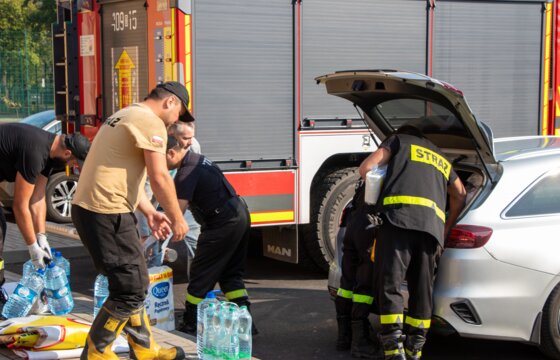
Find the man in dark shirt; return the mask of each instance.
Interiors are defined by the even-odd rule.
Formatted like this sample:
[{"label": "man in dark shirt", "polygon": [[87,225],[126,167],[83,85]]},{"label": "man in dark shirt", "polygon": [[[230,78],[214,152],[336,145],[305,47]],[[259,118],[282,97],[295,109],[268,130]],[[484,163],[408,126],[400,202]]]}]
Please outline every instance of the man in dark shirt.
[{"label": "man in dark shirt", "polygon": [[[197,328],[197,306],[214,287],[218,282],[227,299],[239,305],[249,307],[250,303],[243,279],[250,231],[250,215],[246,204],[236,193],[219,168],[203,155],[193,153],[178,146],[176,140],[170,137],[168,141],[167,161],[170,169],[179,168],[174,180],[181,210],[190,208],[197,222],[201,224],[201,232],[190,272],[190,280],[186,296],[184,322],[180,331],[195,335]],[[191,136],[194,135],[194,129],[190,128]]]},{"label": "man in dark shirt", "polygon": [[[79,160],[85,159],[90,145],[88,140],[79,134],[65,135],[56,135],[30,125],[17,123],[0,124],[0,181],[15,182],[14,193],[13,210],[18,227],[28,247],[31,259],[35,267],[44,268],[45,262],[52,258],[50,247],[45,233],[46,207],[45,194],[48,177],[54,169],[68,165],[72,166]],[[0,206],[0,288],[4,282],[4,262],[2,258],[4,240],[6,233],[6,220]],[[4,297],[0,294],[0,306]]]}]

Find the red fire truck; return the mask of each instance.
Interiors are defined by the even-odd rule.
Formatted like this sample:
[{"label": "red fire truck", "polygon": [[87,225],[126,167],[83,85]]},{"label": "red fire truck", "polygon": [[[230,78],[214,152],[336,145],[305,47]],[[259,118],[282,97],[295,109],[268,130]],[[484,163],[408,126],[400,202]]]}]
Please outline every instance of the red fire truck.
[{"label": "red fire truck", "polygon": [[308,258],[325,270],[334,252],[333,246],[342,209],[352,196],[357,166],[377,145],[362,122],[360,113],[343,101],[329,96],[312,80],[319,75],[344,69],[398,69],[424,73],[455,85],[463,91],[481,120],[490,125],[496,136],[506,136],[560,133],[558,100],[557,24],[558,2],[550,0],[503,1],[499,0],[462,1],[458,0],[258,0],[250,1],[202,0],[58,0],[58,22],[53,25],[56,95],[56,113],[68,129],[76,129],[92,138],[105,117],[123,107],[141,100],[157,83],[174,80],[184,83],[192,96],[192,111],[197,121],[197,137],[205,154],[218,164],[250,206],[252,225],[261,230],[264,255],[295,263]]}]

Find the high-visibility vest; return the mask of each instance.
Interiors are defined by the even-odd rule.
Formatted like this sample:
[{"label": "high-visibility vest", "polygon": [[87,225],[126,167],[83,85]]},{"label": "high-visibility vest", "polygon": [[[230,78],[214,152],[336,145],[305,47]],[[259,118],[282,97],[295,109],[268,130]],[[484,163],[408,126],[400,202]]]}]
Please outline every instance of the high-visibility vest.
[{"label": "high-visibility vest", "polygon": [[406,134],[393,135],[397,138],[398,150],[392,152],[392,157],[390,161],[379,202],[380,209],[390,223],[398,227],[426,232],[432,235],[443,245],[444,226],[446,217],[445,210],[448,183],[456,178],[451,164],[442,154],[441,150],[433,144],[429,140]]}]

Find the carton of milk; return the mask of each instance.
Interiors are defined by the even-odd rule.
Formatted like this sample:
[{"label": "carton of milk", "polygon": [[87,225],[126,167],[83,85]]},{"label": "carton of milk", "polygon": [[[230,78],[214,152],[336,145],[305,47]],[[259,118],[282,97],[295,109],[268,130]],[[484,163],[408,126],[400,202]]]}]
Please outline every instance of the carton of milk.
[{"label": "carton of milk", "polygon": [[175,329],[173,286],[173,276],[172,269],[167,266],[156,266],[148,269],[149,273],[149,284],[148,293],[145,302],[146,311],[150,320],[150,324],[160,329],[170,331]]}]

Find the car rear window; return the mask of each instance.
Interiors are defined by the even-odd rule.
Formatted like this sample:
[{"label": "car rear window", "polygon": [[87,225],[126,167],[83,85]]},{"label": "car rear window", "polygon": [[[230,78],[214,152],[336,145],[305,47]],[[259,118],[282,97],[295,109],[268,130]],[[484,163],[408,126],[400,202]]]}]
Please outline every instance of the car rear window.
[{"label": "car rear window", "polygon": [[536,181],[514,204],[506,213],[506,217],[513,217],[550,214],[560,214],[560,167],[549,172]]}]

